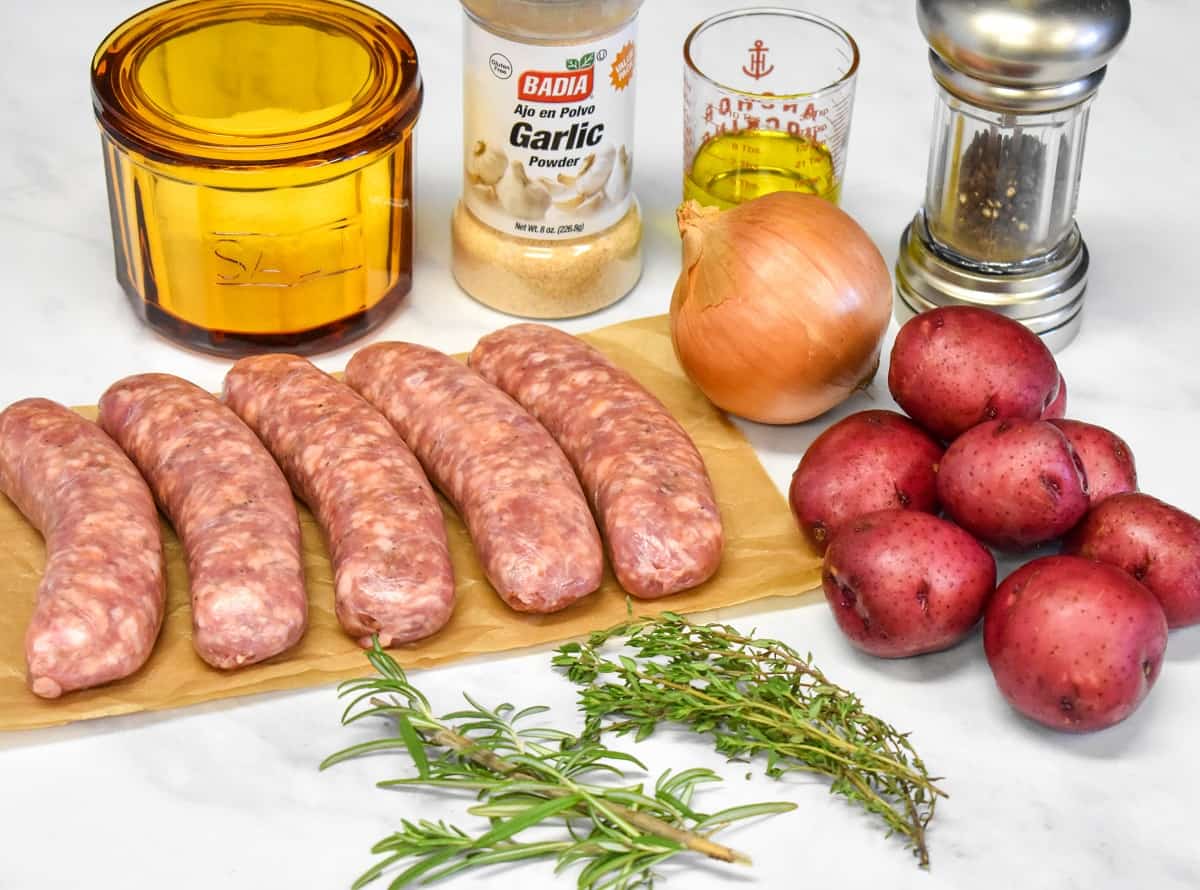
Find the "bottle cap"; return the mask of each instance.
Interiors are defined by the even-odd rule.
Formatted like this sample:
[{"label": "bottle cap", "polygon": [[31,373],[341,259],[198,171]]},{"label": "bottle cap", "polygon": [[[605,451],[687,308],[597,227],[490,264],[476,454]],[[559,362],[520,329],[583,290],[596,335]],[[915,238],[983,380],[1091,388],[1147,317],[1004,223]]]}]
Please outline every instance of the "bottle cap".
[{"label": "bottle cap", "polygon": [[1049,111],[1079,103],[1094,93],[1103,79],[1105,67],[1125,38],[1132,18],[1129,0],[918,0],[918,22],[931,49],[930,62],[936,79],[947,90],[965,100],[987,108],[1025,112]]}]

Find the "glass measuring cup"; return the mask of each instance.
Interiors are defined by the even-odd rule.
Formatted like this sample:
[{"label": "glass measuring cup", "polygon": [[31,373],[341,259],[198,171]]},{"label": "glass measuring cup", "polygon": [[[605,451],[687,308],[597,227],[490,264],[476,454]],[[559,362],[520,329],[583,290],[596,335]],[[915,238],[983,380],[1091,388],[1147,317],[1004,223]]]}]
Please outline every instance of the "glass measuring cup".
[{"label": "glass measuring cup", "polygon": [[793,9],[760,7],[729,11],[702,21],[684,43],[684,198],[726,208],[772,192],[787,190],[816,195],[837,203],[844,174],[859,52],[855,41],[843,28],[821,17]]}]

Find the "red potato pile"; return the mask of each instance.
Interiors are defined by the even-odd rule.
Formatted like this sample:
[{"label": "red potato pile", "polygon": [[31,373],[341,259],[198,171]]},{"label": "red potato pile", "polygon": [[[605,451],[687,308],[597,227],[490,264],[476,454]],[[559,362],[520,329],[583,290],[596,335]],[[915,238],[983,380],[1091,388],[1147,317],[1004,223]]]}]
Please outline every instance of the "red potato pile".
[{"label": "red potato pile", "polygon": [[[919,315],[901,328],[892,351],[888,387],[910,418],[888,411],[865,411],[838,422],[815,441],[794,474],[788,498],[802,530],[825,555],[823,587],[836,621],[854,646],[890,659],[937,651],[958,644],[983,618],[985,653],[1000,692],[1018,712],[1049,727],[1074,733],[1102,729],[1127,718],[1148,694],[1161,669],[1168,628],[1200,623],[1200,520],[1140,492],[1132,450],[1122,438],[1102,427],[1067,418],[1066,384],[1048,348],[1021,324],[984,309],[947,306]],[[995,560],[984,544],[1012,553],[1023,553],[1062,538],[1065,556],[1035,558],[996,588]]]}]

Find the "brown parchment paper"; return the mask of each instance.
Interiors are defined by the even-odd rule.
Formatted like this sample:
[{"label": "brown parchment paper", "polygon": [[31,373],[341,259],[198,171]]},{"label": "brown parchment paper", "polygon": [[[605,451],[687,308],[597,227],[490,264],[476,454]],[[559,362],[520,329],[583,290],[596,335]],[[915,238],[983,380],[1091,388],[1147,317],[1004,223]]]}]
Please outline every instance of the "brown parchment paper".
[{"label": "brown parchment paper", "polygon": [[[180,546],[169,526],[162,524],[168,566],[167,612],[160,638],[147,664],[136,675],[100,688],[71,693],[56,701],[39,700],[26,687],[23,638],[44,563],[43,541],[9,501],[0,496],[0,730],[30,729],[112,715],[180,707],[217,699],[324,684],[370,673],[363,654],[340,629],[333,611],[332,571],[319,529],[303,506],[300,511],[310,605],[310,626],[300,645],[268,662],[232,672],[220,672],[206,665],[193,651],[186,570]],[[774,596],[795,596],[819,585],[820,561],[797,530],[786,504],[742,434],[685,378],[673,354],[665,316],[618,324],[584,336],[656,394],[690,433],[703,454],[717,493],[728,542],[722,565],[715,578],[693,591],[653,602],[634,602],[639,615],[669,610],[691,613]],[[518,614],[505,607],[484,578],[465,530],[457,515],[443,503],[457,583],[458,600],[451,622],[435,637],[392,651],[405,667],[426,667],[454,660],[563,640],[620,622],[626,615],[626,596],[608,571],[601,590],[561,613],[544,617]],[[79,409],[94,419],[95,409]]]}]

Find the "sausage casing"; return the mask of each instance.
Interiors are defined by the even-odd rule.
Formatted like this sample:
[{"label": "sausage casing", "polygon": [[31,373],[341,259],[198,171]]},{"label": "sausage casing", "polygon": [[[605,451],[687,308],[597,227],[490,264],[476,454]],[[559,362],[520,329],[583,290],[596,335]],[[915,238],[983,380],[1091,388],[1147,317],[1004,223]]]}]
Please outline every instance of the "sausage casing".
[{"label": "sausage casing", "polygon": [[59,404],[43,399],[28,399],[15,403],[0,414],[0,489],[45,537],[47,560],[25,641],[30,688],[39,696],[53,698],[70,691],[95,686],[130,675],[139,669],[150,655],[162,624],[165,594],[164,570],[158,514],[146,483],[123,452],[98,426]]},{"label": "sausage casing", "polygon": [[386,416],[419,459],[428,474],[464,519],[487,577],[503,600],[515,610],[544,613],[560,610],[598,588],[602,577],[603,555],[598,533],[573,469],[548,433],[520,406],[454,358],[420,345],[382,342],[357,352],[346,369],[346,381]]},{"label": "sausage casing", "polygon": [[228,407],[192,383],[167,374],[141,374],[118,381],[101,396],[98,421],[138,466],[179,535],[186,554],[191,591],[194,649],[212,666],[227,669],[259,662],[291,647],[301,638],[307,623],[307,598],[304,584],[298,514],[288,483],[257,437]]},{"label": "sausage casing", "polygon": [[335,574],[335,610],[342,627],[365,648],[376,634],[383,646],[414,641],[432,635],[448,621],[454,605],[454,581],[443,518],[436,496],[418,461],[388,421],[359,395],[303,358],[290,355],[265,355],[239,360],[225,378],[224,401],[254,430],[281,467],[297,495],[310,506],[326,534]]},{"label": "sausage casing", "polygon": [[627,591],[641,598],[656,598],[684,590],[706,581],[718,569],[724,544],[721,518],[704,462],[692,440],[657,398],[591,346],[565,332],[541,324],[518,324],[500,330],[480,340],[470,357],[471,366],[531,412],[552,434],[576,469],[599,518],[616,578]]}]

